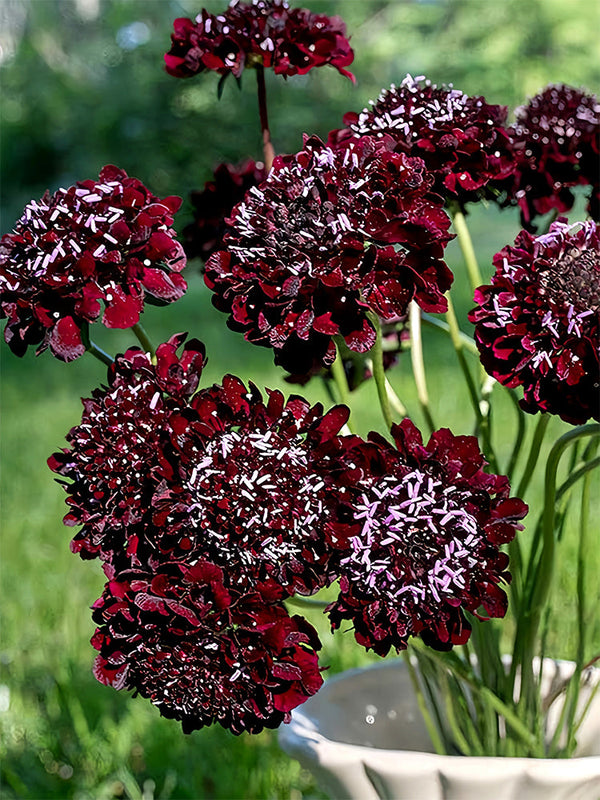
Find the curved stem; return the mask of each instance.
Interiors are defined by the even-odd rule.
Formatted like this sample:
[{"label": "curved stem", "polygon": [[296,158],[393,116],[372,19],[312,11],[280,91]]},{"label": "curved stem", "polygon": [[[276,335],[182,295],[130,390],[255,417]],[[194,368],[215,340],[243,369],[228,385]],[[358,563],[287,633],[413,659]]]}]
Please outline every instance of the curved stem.
[{"label": "curved stem", "polygon": [[508,388],[507,391],[517,413],[517,420],[518,428],[516,437],[511,455],[505,473],[511,482],[513,473],[519,457],[525,436],[526,427],[525,414],[519,404],[518,398],[513,389]]},{"label": "curved stem", "polygon": [[531,446],[527,462],[522,476],[517,489],[516,497],[523,498],[532,478],[540,453],[541,446],[550,418],[550,414],[542,413],[539,419],[532,439]]},{"label": "curved stem", "polygon": [[406,665],[420,711],[425,725],[435,751],[438,755],[446,755],[447,751],[429,711],[418,677],[410,656],[409,652],[405,650],[401,653]]},{"label": "curved stem", "polygon": [[[352,408],[350,400],[350,392],[343,364],[342,356],[339,344],[336,341],[336,357],[330,368],[335,382],[341,403],[347,406],[352,413]],[[350,431],[354,433],[353,427],[349,419],[347,424]]]},{"label": "curved stem", "polygon": [[427,424],[432,434],[435,430],[435,424],[432,417],[429,406],[429,397],[427,388],[424,364],[421,334],[421,312],[419,307],[415,301],[411,301],[409,312],[409,322],[411,341],[411,360],[414,378],[419,402]]},{"label": "curved stem", "polygon": [[556,495],[557,502],[561,499],[568,490],[571,489],[574,484],[589,472],[598,467],[600,467],[600,456],[585,463],[571,474],[568,479],[565,480],[557,490]]},{"label": "curved stem", "polygon": [[114,359],[107,353],[99,347],[92,341],[88,340],[86,348],[86,352],[88,352],[104,364],[110,366],[114,363]]},{"label": "curved stem", "polygon": [[374,312],[368,312],[367,316],[375,328],[376,334],[376,339],[371,351],[374,381],[376,385],[379,402],[382,413],[387,429],[390,430],[393,423],[386,381],[383,359],[382,336],[381,326],[379,318]]},{"label": "curved stem", "polygon": [[[454,307],[448,291],[445,296],[447,301],[448,307],[446,314],[448,332],[450,336],[461,368],[463,372],[478,426],[481,424],[482,418],[480,404],[479,393],[466,360],[464,353],[464,345]],[[478,354],[476,347],[474,351]]]},{"label": "curved stem", "polygon": [[575,670],[572,679],[573,694],[569,708],[567,725],[566,729],[568,733],[567,754],[571,753],[575,746],[574,722],[578,703],[581,676],[585,659],[585,654],[587,639],[586,619],[587,615],[586,604],[586,570],[588,562],[588,553],[593,545],[589,533],[590,480],[591,476],[586,474],[583,484],[581,500],[580,527],[577,560],[577,649]]},{"label": "curved stem", "polygon": [[456,231],[458,240],[465,262],[472,290],[474,291],[483,284],[481,273],[479,268],[474,249],[464,214],[456,204],[451,210],[453,220],[453,224]]},{"label": "curved stem", "polygon": [[550,451],[545,472],[545,494],[542,518],[542,547],[539,563],[532,574],[536,575],[522,620],[524,626],[521,676],[522,682],[521,701],[527,707],[531,704],[534,692],[532,669],[532,663],[534,644],[541,616],[549,594],[554,566],[556,541],[554,528],[556,509],[556,481],[559,462],[566,448],[573,442],[587,436],[595,436],[600,434],[600,424],[576,427],[559,438]]},{"label": "curved stem", "polygon": [[271,170],[275,154],[271,139],[269,127],[266,97],[266,89],[264,71],[264,66],[259,63],[256,67],[258,100],[262,136],[265,168],[268,173]]},{"label": "curved stem", "polygon": [[133,325],[131,329],[144,349],[144,351],[150,354],[153,359],[156,354],[155,348],[153,346],[142,324],[138,322],[137,324]]},{"label": "curved stem", "polygon": [[[475,340],[459,329],[455,314],[454,315],[454,327],[440,319],[439,319],[426,312],[421,312],[422,322],[432,328],[451,336],[455,334],[457,339],[464,348],[479,358],[479,352]],[[449,309],[450,307],[449,294],[446,294],[446,298],[449,302]]]}]

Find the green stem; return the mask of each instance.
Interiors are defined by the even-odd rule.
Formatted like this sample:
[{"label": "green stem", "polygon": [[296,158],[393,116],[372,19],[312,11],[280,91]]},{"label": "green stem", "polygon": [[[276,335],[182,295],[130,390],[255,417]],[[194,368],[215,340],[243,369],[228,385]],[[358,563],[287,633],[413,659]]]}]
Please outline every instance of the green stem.
[{"label": "green stem", "polygon": [[[345,405],[352,411],[350,400],[350,392],[343,364],[342,356],[339,344],[336,341],[336,346],[337,352],[336,357],[332,364],[330,369],[336,385],[341,403]],[[347,424],[350,431],[354,433],[350,419]]]},{"label": "green stem", "polygon": [[156,352],[142,324],[138,322],[137,324],[133,325],[131,329],[137,338],[145,352],[149,353],[154,360]]},{"label": "green stem", "polygon": [[448,308],[446,314],[449,334],[453,345],[462,371],[464,376],[472,406],[476,417],[477,426],[480,426],[482,421],[479,392],[471,373],[464,354],[464,346],[458,322],[450,294],[448,291],[445,296],[447,301]]},{"label": "green stem", "polygon": [[574,484],[589,472],[600,466],[600,457],[597,457],[585,463],[571,474],[557,490],[556,495],[557,502],[561,499],[568,490],[571,489]]},{"label": "green stem", "polygon": [[392,428],[393,422],[389,399],[383,360],[382,333],[379,318],[374,312],[368,312],[367,316],[375,328],[376,334],[376,340],[371,350],[371,354],[373,370],[373,375],[376,386],[380,406],[385,423],[388,430]]},{"label": "green stem", "polygon": [[550,418],[550,414],[542,413],[539,418],[533,437],[527,462],[524,471],[517,489],[516,497],[523,498],[532,478],[540,453],[542,443]]},{"label": "green stem", "polygon": [[446,749],[432,718],[430,713],[415,669],[412,663],[409,652],[403,651],[402,656],[407,668],[419,708],[433,746],[436,753],[442,755],[447,754]]},{"label": "green stem", "polygon": [[264,67],[261,63],[256,66],[258,100],[260,120],[262,134],[265,168],[267,172],[271,171],[275,153],[271,140],[268,118],[266,95],[266,89],[264,71]]},{"label": "green stem", "polygon": [[92,341],[88,340],[86,348],[86,352],[88,352],[104,364],[110,366],[114,363],[114,359],[107,353],[99,347]]},{"label": "green stem", "polygon": [[551,449],[546,466],[544,507],[542,515],[542,548],[538,565],[534,572],[536,578],[525,606],[525,612],[521,620],[524,627],[521,672],[521,696],[519,704],[530,709],[535,698],[532,664],[534,645],[542,613],[548,599],[555,559],[555,547],[556,481],[559,462],[566,448],[572,443],[584,437],[600,435],[600,424],[577,427],[560,437]]},{"label": "green stem", "polygon": [[426,423],[432,434],[435,430],[435,424],[432,417],[429,406],[429,397],[427,387],[424,364],[421,334],[421,311],[415,301],[411,301],[409,312],[409,322],[411,341],[411,362],[418,398]]},{"label": "green stem", "polygon": [[512,452],[505,473],[512,482],[512,477],[521,451],[525,436],[526,428],[525,414],[520,406],[518,398],[514,390],[509,388],[506,391],[513,404],[517,413],[517,422],[518,426],[517,433]]},{"label": "green stem", "polygon": [[451,210],[452,219],[467,270],[472,289],[474,291],[483,284],[483,281],[464,214],[456,204]]},{"label": "green stem", "polygon": [[[452,336],[452,330],[450,324],[427,313],[421,312],[422,322],[432,328],[448,335]],[[479,351],[474,340],[458,328],[458,324],[455,316],[455,327],[456,335],[463,347],[479,359]],[[448,300],[448,295],[445,296]]]},{"label": "green stem", "polygon": [[528,748],[532,752],[539,756],[543,755],[543,748],[516,713],[491,690],[472,677],[466,667],[458,657],[449,662],[444,659],[443,655],[449,658],[452,653],[441,654],[423,645],[417,651],[420,656],[424,656],[439,661],[464,680],[466,684],[479,694],[484,702],[488,702],[497,713],[504,718],[505,722],[517,735]]},{"label": "green stem", "polygon": [[590,534],[589,518],[591,475],[586,473],[582,488],[580,522],[577,561],[577,629],[578,633],[577,642],[576,665],[572,679],[573,695],[570,702],[567,726],[568,735],[567,754],[571,754],[575,747],[574,721],[578,703],[581,678],[585,657],[587,638],[586,620],[587,616],[586,601],[586,570],[588,562],[588,553],[592,550],[593,544]]}]

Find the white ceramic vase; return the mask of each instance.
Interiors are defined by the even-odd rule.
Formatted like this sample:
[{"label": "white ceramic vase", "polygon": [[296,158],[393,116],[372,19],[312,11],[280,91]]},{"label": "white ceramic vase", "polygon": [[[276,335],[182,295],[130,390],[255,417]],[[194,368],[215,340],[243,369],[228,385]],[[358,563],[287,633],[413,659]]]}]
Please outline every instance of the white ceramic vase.
[{"label": "white ceramic vase", "polygon": [[[434,753],[417,705],[404,662],[398,657],[364,669],[352,670],[327,680],[320,692],[293,712],[292,723],[281,727],[279,736],[280,746],[313,773],[322,787],[333,799],[368,800],[554,800],[600,800],[600,690],[596,696],[578,734],[577,756],[570,759],[547,759],[441,756]],[[547,693],[560,681],[572,674],[573,666],[570,662],[556,662],[546,658],[543,673],[543,691]],[[580,707],[584,705],[600,680],[600,668],[586,671],[580,694]],[[560,712],[560,701],[555,701],[548,718],[548,730],[555,726]]]}]

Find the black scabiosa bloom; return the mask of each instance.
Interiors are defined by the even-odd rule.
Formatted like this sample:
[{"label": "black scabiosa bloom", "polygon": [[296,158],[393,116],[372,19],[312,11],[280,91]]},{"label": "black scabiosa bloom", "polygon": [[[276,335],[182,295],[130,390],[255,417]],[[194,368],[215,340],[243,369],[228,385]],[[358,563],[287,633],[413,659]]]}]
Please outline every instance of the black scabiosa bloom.
[{"label": "black scabiosa bloom", "polygon": [[124,572],[108,583],[102,596],[94,605],[93,617],[98,626],[91,643],[99,651],[93,672],[98,680],[117,689],[133,689],[156,705],[163,716],[179,720],[186,733],[217,722],[237,735],[243,732],[258,733],[265,727],[273,728],[290,719],[290,711],[317,691],[322,683],[316,652],[321,646],[315,630],[300,616],[290,617],[285,608],[256,593],[246,593],[235,588],[221,569],[205,560],[192,565],[166,564],[152,573],[136,570]]},{"label": "black scabiosa bloom", "polygon": [[162,551],[187,549],[187,559],[200,554],[253,585],[272,580],[286,593],[312,594],[336,577],[330,544],[344,527],[344,521],[338,518],[338,493],[331,473],[339,447],[337,435],[350,413],[344,406],[335,407],[324,415],[321,405],[311,406],[303,399],[293,395],[286,403],[280,391],[270,392],[266,404],[255,386],[248,388],[236,377],[225,376],[223,383],[197,393],[188,411],[173,415],[169,424],[172,431],[171,444],[162,457],[164,482],[154,500],[154,522]]},{"label": "black scabiosa bloom", "polygon": [[354,82],[354,76],[344,68],[352,63],[354,56],[347,37],[345,25],[339,17],[329,17],[300,8],[291,8],[285,0],[254,0],[247,2],[233,0],[222,14],[215,15],[203,10],[193,21],[188,18],[175,19],[171,50],[165,55],[166,72],[176,77],[189,77],[210,69],[223,76],[232,74],[239,79],[245,68],[260,64],[285,77],[305,74],[313,68],[329,64]]},{"label": "black scabiosa bloom", "polygon": [[571,209],[574,202],[572,188],[578,185],[590,185],[588,212],[598,221],[600,213],[600,103],[595,95],[564,85],[550,85],[515,111],[515,121],[509,130],[516,167],[516,172],[508,193],[508,201],[519,205],[523,224],[528,230],[533,230],[532,220],[553,210],[563,213]]},{"label": "black scabiosa bloom", "polygon": [[394,140],[366,137],[349,141],[333,149],[314,137],[305,140],[304,149],[295,155],[276,158],[271,172],[260,188],[254,187],[232,212],[225,250],[215,253],[206,264],[205,282],[214,293],[213,304],[229,314],[228,326],[243,333],[248,341],[275,349],[275,361],[296,376],[330,364],[336,354],[332,336],[341,335],[350,350],[366,353],[375,342],[375,330],[367,315],[371,311],[386,321],[401,318],[413,298],[425,311],[444,312],[447,306],[443,294],[452,283],[452,275],[442,259],[450,223],[438,195],[431,195],[432,180],[422,161],[394,151]]},{"label": "black scabiosa bloom", "polygon": [[408,75],[399,86],[393,85],[382,93],[377,100],[359,114],[349,113],[343,119],[349,130],[332,132],[330,140],[342,140],[351,135],[389,135],[395,140],[397,151],[421,158],[435,177],[435,190],[448,201],[454,200],[462,206],[469,201],[475,201],[489,194],[487,187],[490,182],[505,179],[512,173],[513,167],[509,138],[506,129],[507,107],[488,104],[483,97],[470,96],[452,87],[437,86],[422,77],[414,78]]},{"label": "black scabiosa bloom", "polygon": [[582,424],[592,417],[599,420],[600,358],[600,248],[599,224],[592,221],[570,224],[562,219],[552,224],[548,234],[535,237],[524,230],[518,235],[513,246],[507,246],[493,258],[496,271],[490,285],[480,287],[475,294],[476,307],[468,316],[475,325],[475,337],[485,369],[502,384],[510,387],[523,386],[522,408],[531,413],[539,411],[556,414],[569,423]]},{"label": "black scabiosa bloom", "polygon": [[109,328],[126,328],[138,323],[145,302],[170,303],[183,295],[187,287],[180,273],[187,261],[172,226],[174,214],[182,203],[179,197],[157,198],[139,181],[114,166],[105,166],[96,181],[87,180],[29,203],[13,231],[0,239],[0,317],[8,319],[4,337],[14,353],[22,357],[29,345],[38,344],[38,353],[49,347],[53,355],[64,361],[72,361],[85,352],[86,325],[99,319]]},{"label": "black scabiosa bloom", "polygon": [[408,419],[392,429],[396,447],[374,433],[346,451],[347,473],[339,478],[348,482],[348,498],[352,501],[355,531],[345,539],[340,562],[340,596],[327,608],[334,630],[347,620],[352,621],[357,642],[383,656],[392,648],[405,649],[410,636],[419,636],[429,645],[442,651],[467,641],[471,630],[463,611],[498,617],[504,616],[508,600],[500,585],[508,581],[508,558],[498,547],[512,539],[527,508],[519,499],[510,498],[507,478],[484,473],[485,462],[474,437],[454,436],[447,428],[436,431],[425,447],[418,431]]},{"label": "black scabiosa bloom", "polygon": [[196,391],[205,361],[204,346],[196,340],[187,341],[179,358],[177,350],[185,340],[185,335],[176,335],[157,348],[157,365],[153,365],[148,354],[135,347],[118,357],[108,371],[108,385],[94,391],[91,398],[83,400],[84,409],[81,423],[70,431],[66,439],[71,447],[52,455],[48,462],[50,469],[70,482],[62,481],[69,495],[67,502],[71,509],[63,520],[67,526],[83,525],[70,546],[84,558],[101,557],[110,573],[139,562],[138,551],[147,551],[153,498],[161,482],[155,475],[159,465],[160,442],[166,437],[170,414],[187,406],[188,398]]}]

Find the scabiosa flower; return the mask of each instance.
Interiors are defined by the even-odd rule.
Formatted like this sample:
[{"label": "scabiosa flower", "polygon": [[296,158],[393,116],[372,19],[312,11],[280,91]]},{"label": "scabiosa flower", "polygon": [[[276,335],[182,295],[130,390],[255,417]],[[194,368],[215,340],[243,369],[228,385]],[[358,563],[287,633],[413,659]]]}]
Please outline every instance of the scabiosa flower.
[{"label": "scabiosa flower", "polygon": [[180,720],[185,734],[216,722],[236,734],[246,731],[256,734],[266,727],[273,728],[290,719],[290,711],[316,692],[322,684],[316,652],[321,646],[315,630],[300,616],[290,617],[282,605],[271,604],[258,594],[246,594],[233,587],[222,570],[205,560],[191,566],[168,564],[156,572],[131,571],[122,573],[106,585],[103,595],[94,605],[93,618],[99,624],[91,642],[98,651],[94,672],[98,680],[119,689],[132,689],[151,700],[163,716]]},{"label": "scabiosa flower", "polygon": [[244,333],[246,340],[275,349],[275,362],[294,374],[308,373],[317,365],[330,365],[335,355],[332,336],[341,334],[350,350],[366,352],[375,342],[375,331],[366,314],[371,310],[387,321],[404,315],[412,298],[426,311],[444,311],[447,307],[443,294],[452,283],[452,275],[442,259],[450,222],[437,195],[430,196],[431,180],[422,161],[393,152],[393,140],[368,137],[349,141],[335,150],[313,137],[304,141],[304,149],[295,155],[276,158],[271,172],[260,188],[253,187],[232,213],[225,249],[212,255],[206,265],[205,282],[214,293],[214,306],[230,313],[229,327]]},{"label": "scabiosa flower", "polygon": [[22,357],[29,344],[39,344],[38,353],[48,348],[60,360],[71,361],[85,352],[83,328],[100,317],[103,303],[102,323],[110,328],[126,328],[138,323],[145,301],[169,303],[184,295],[186,283],[179,273],[185,265],[185,256],[172,228],[173,215],[182,201],[177,197],[157,198],[139,181],[113,166],[107,166],[100,172],[99,181],[87,180],[30,203],[13,231],[0,240],[0,316],[9,318],[4,335],[13,352]]},{"label": "scabiosa flower", "polygon": [[152,365],[149,356],[136,347],[117,357],[108,372],[108,386],[94,390],[91,398],[83,400],[84,409],[81,424],[73,428],[66,438],[71,447],[51,456],[48,463],[51,470],[72,482],[66,485],[70,510],[63,520],[67,526],[83,525],[70,546],[84,558],[101,557],[110,572],[138,562],[138,550],[147,550],[148,529],[151,524],[151,501],[161,481],[154,476],[158,466],[159,443],[164,437],[171,413],[186,406],[190,395],[196,391],[202,369],[205,363],[204,346],[196,340],[187,341],[180,358],[176,351],[184,343],[185,335],[178,334],[157,348],[157,366]]},{"label": "scabiosa flower", "polygon": [[227,375],[221,384],[199,392],[192,400],[191,409],[171,417],[172,453],[165,450],[163,476],[165,480],[153,502],[157,513],[153,517],[159,548],[165,552],[187,550],[187,558],[205,557],[252,585],[274,580],[285,593],[312,594],[335,578],[335,567],[330,563],[331,543],[343,530],[345,522],[337,517],[339,501],[331,472],[339,446],[337,435],[350,413],[341,405],[323,415],[321,405],[310,406],[304,399],[293,395],[286,403],[280,391],[270,392],[267,404],[253,384],[249,389],[237,378]]},{"label": "scabiosa flower", "polygon": [[599,419],[600,409],[598,401],[600,386],[600,248],[599,225],[592,221],[570,225],[563,218],[552,224],[548,234],[535,237],[524,230],[517,236],[514,246],[507,246],[493,258],[496,272],[490,285],[480,287],[475,294],[476,307],[468,317],[475,325],[475,337],[485,369],[502,384],[510,387],[523,386],[524,394],[521,406],[530,413],[539,411],[557,414],[565,421],[580,425],[590,418]]},{"label": "scabiosa flower", "polygon": [[498,546],[512,539],[527,508],[519,499],[509,498],[509,484],[505,477],[483,473],[485,462],[474,437],[454,436],[447,428],[435,432],[425,447],[418,431],[408,419],[392,429],[397,448],[376,434],[370,434],[368,443],[360,442],[347,451],[349,497],[353,498],[356,533],[348,537],[340,560],[340,595],[327,609],[334,630],[345,620],[353,621],[356,641],[383,656],[392,648],[405,649],[410,636],[419,636],[435,649],[446,650],[469,639],[470,626],[463,612],[477,613],[481,606],[490,617],[502,617],[508,601],[499,584],[509,580],[507,555],[500,552]]},{"label": "scabiosa flower", "polygon": [[285,0],[253,0],[249,3],[232,0],[224,14],[214,15],[203,9],[194,21],[184,18],[175,19],[171,50],[165,55],[166,72],[176,77],[190,77],[206,70],[212,70],[223,76],[231,74],[239,78],[245,68],[259,64],[287,77],[298,74],[305,74],[315,67],[330,64],[354,82],[354,76],[344,68],[352,63],[354,55],[347,38],[345,25],[340,18],[316,14],[302,8],[291,8]]},{"label": "scabiosa flower", "polygon": [[[508,134],[504,127],[507,117],[507,107],[488,104],[483,97],[471,97],[451,87],[438,87],[422,77],[413,78],[408,74],[399,86],[393,85],[382,93],[370,109],[366,108],[360,114],[352,113],[345,115],[344,122],[354,135],[392,136],[399,151],[423,159],[428,169],[435,175],[435,190],[447,200],[456,200],[462,206],[468,201],[477,201],[484,193],[490,180],[504,179],[512,173],[513,167]],[[344,130],[331,133],[330,139],[345,139]]]},{"label": "scabiosa flower", "polygon": [[516,164],[516,172],[508,198],[519,205],[524,226],[531,230],[534,218],[553,210],[565,212],[572,208],[575,199],[570,188],[582,184],[592,184],[588,210],[596,220],[600,216],[600,103],[595,95],[564,85],[550,85],[515,111],[515,121],[509,130]]},{"label": "scabiosa flower", "polygon": [[225,220],[251,187],[259,185],[266,177],[265,164],[249,159],[236,166],[224,163],[219,165],[214,172],[214,179],[206,183],[202,191],[192,192],[190,197],[193,207],[194,222],[186,226],[183,231],[184,241],[183,245],[188,258],[199,257],[206,261],[212,253],[223,247],[223,236],[226,230]]}]

